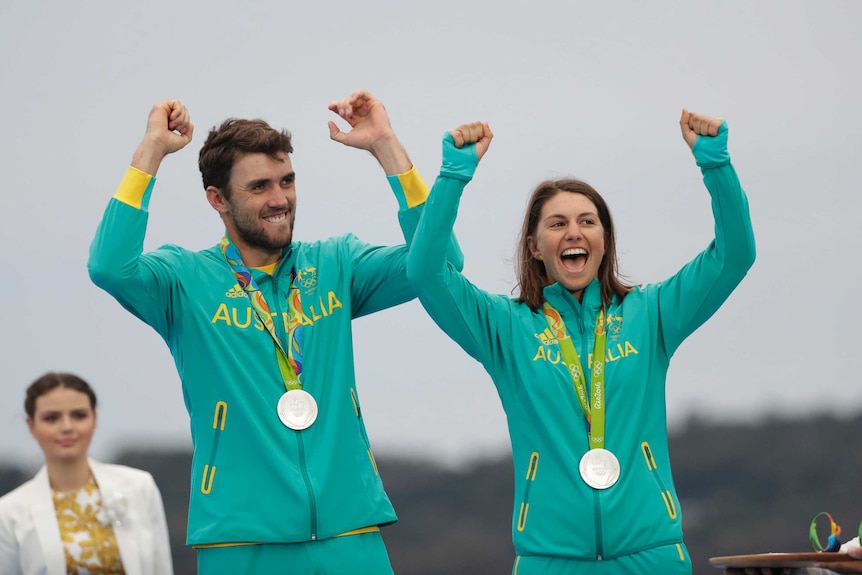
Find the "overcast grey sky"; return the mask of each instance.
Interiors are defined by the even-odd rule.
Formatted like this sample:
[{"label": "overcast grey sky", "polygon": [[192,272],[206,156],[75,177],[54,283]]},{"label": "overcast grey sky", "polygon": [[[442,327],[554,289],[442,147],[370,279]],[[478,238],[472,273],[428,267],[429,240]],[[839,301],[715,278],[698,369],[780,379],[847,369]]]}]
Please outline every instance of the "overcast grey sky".
[{"label": "overcast grey sky", "polygon": [[[370,243],[401,243],[394,200],[373,158],[328,140],[328,102],[365,87],[386,104],[394,127],[429,184],[439,168],[441,134],[465,121],[488,120],[495,133],[494,143],[465,194],[456,228],[466,257],[465,272],[477,285],[494,292],[510,292],[514,282],[512,255],[527,195],[534,184],[550,176],[573,175],[587,180],[607,197],[617,221],[621,270],[638,284],[665,279],[706,246],[713,234],[709,198],[677,125],[681,107],[728,119],[731,156],[750,200],[759,255],[754,268],[719,313],[677,350],[668,378],[668,418],[675,425],[693,414],[752,421],[769,413],[854,412],[862,409],[858,287],[862,200],[854,162],[862,155],[860,77],[862,3],[853,1],[593,2],[354,2],[214,1],[126,3],[6,0],[0,6],[0,160],[4,177],[0,218],[4,295],[0,300],[0,458],[34,466],[42,455],[26,430],[21,402],[26,385],[47,370],[74,371],[92,383],[100,397],[99,428],[91,453],[107,460],[123,445],[190,446],[188,422],[173,361],[161,338],[90,283],[86,270],[89,242],[141,136],[151,104],[175,96],[186,102],[197,128],[196,141],[163,163],[150,207],[148,250],[169,242],[200,250],[218,242],[224,229],[204,198],[195,159],[207,130],[228,116],[260,117],[293,131],[298,188],[297,239],[310,240],[351,231]],[[508,450],[505,418],[488,376],[411,303],[354,322],[357,372],[368,429],[377,454],[408,453],[454,464]]]}]

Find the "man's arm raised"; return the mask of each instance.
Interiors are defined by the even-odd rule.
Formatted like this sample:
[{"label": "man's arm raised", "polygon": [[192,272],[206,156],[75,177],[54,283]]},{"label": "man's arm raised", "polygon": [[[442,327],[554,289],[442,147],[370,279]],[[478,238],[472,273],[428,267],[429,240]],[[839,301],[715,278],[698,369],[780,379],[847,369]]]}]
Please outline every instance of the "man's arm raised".
[{"label": "man's arm raised", "polygon": [[169,329],[169,318],[166,309],[167,294],[173,275],[171,267],[152,257],[144,265],[143,246],[146,229],[149,198],[155,183],[155,177],[161,163],[166,156],[183,148],[191,141],[194,129],[187,108],[177,99],[162,101],[153,106],[148,117],[146,131],[118,188],[108,204],[90,248],[88,271],[93,282],[116,298],[121,304],[165,336]]}]

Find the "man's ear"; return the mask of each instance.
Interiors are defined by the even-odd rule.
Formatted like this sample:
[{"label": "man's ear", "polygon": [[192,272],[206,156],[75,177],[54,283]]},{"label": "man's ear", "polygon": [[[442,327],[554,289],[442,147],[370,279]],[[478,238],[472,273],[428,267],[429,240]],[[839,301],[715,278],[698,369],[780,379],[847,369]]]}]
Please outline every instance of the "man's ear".
[{"label": "man's ear", "polygon": [[221,214],[223,214],[229,211],[228,203],[221,189],[211,185],[206,188],[207,200],[214,209]]}]

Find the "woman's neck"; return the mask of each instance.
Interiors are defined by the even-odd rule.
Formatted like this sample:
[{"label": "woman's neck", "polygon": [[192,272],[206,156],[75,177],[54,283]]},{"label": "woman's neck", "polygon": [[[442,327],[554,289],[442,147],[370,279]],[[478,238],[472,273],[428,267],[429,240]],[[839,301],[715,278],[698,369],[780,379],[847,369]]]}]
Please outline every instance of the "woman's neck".
[{"label": "woman's neck", "polygon": [[571,291],[570,289],[570,292],[573,296],[579,303],[583,303],[583,296],[585,289],[586,288],[582,288],[577,290]]},{"label": "woman's neck", "polygon": [[80,458],[82,459],[71,461],[47,461],[46,464],[48,476],[51,487],[54,491],[76,491],[85,486],[89,479],[91,474],[87,458]]}]

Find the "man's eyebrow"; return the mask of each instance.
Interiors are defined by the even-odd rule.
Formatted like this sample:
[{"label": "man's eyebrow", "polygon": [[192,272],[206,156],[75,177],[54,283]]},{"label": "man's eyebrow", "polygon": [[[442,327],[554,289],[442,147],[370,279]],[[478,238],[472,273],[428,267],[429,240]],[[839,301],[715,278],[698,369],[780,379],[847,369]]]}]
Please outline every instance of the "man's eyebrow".
[{"label": "man's eyebrow", "polygon": [[[266,185],[273,181],[269,178],[260,178],[248,182],[245,184],[247,188],[252,188],[261,185]],[[279,181],[287,179],[293,181],[295,178],[295,171],[290,171],[280,176]]]},{"label": "man's eyebrow", "polygon": [[252,188],[256,187],[260,185],[265,185],[272,181],[268,178],[260,178],[258,179],[252,180],[246,183],[246,188]]}]

